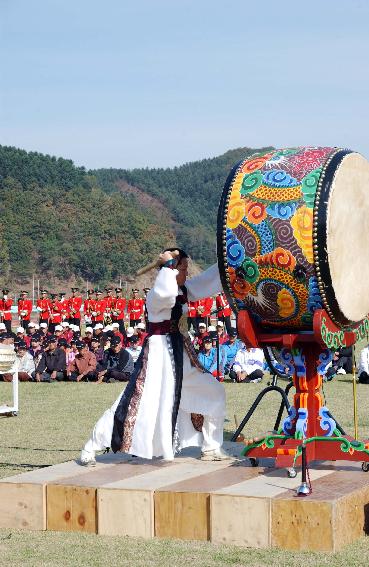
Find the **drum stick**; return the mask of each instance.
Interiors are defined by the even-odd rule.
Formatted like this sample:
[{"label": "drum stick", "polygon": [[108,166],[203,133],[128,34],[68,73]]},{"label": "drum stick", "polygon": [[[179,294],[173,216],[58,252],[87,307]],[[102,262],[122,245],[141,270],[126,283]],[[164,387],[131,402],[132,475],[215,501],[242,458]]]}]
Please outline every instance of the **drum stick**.
[{"label": "drum stick", "polygon": [[144,267],[140,269],[136,272],[136,277],[144,274],[154,268],[158,267],[158,260],[155,260]]}]

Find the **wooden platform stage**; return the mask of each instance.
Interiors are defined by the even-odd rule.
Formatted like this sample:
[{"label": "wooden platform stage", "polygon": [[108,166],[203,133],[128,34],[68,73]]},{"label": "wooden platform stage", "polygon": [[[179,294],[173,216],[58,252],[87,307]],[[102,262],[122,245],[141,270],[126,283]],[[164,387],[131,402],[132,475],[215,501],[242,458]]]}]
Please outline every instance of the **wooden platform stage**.
[{"label": "wooden platform stage", "polygon": [[[341,462],[316,464],[310,471],[314,493],[304,498],[295,497],[295,490],[301,481],[300,471],[295,479],[288,478],[284,469],[273,469],[271,461],[262,461],[261,466],[253,468],[248,460],[235,457],[234,461],[220,462],[201,462],[196,451],[188,451],[168,464],[140,459],[129,461],[125,455],[111,454],[100,456],[96,467],[86,468],[73,461],[25,473],[0,480],[0,527],[33,530],[77,531],[111,535],[208,540],[219,543],[261,548],[274,546],[291,550],[314,550],[335,551],[365,534],[369,503],[369,473],[362,472],[360,465]],[[235,455],[241,453],[242,444],[228,444]]]}]

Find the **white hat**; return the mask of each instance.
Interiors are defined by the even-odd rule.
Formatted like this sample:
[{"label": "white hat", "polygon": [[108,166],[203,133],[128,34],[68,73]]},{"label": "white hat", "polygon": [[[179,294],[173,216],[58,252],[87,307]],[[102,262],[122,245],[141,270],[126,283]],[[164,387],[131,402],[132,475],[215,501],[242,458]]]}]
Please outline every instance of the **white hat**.
[{"label": "white hat", "polygon": [[216,330],[215,326],[212,325],[208,327],[208,331],[211,332],[215,332]]},{"label": "white hat", "polygon": [[61,323],[61,326],[64,327],[69,327],[70,326],[68,322],[65,321]]},{"label": "white hat", "polygon": [[202,322],[200,322],[198,326],[201,327],[202,327],[206,328],[206,324]]},{"label": "white hat", "polygon": [[143,323],[139,323],[137,326],[137,328],[145,330],[146,328],[145,324]]},{"label": "white hat", "polygon": [[41,323],[40,326],[40,328],[47,328],[48,327],[47,323]]},{"label": "white hat", "polygon": [[28,325],[28,329],[29,327],[36,328],[36,324],[32,322],[31,321]]},{"label": "white hat", "polygon": [[107,332],[112,330],[112,326],[110,325],[108,325],[102,329],[104,330],[102,331]]},{"label": "white hat", "polygon": [[102,329],[104,328],[102,324],[101,323],[98,323],[95,325],[95,329]]},{"label": "white hat", "polygon": [[6,329],[6,327],[4,323],[0,323],[0,329],[4,329],[2,330]]},{"label": "white hat", "polygon": [[218,327],[224,327],[224,323],[222,321],[218,321],[217,324]]},{"label": "white hat", "polygon": [[55,327],[55,331],[63,331],[63,327],[60,325],[56,325]]},{"label": "white hat", "polygon": [[21,327],[17,327],[16,332],[17,333],[24,333],[25,331],[25,329],[24,328],[20,326]]},{"label": "white hat", "polygon": [[74,331],[79,331],[79,327],[76,325],[70,325],[70,328]]},{"label": "white hat", "polygon": [[135,334],[134,328],[132,327],[128,327],[126,333],[127,337],[131,337],[132,336]]},{"label": "white hat", "polygon": [[93,328],[91,327],[86,327],[85,332],[86,333],[93,333]]},{"label": "white hat", "polygon": [[117,322],[114,322],[114,324],[113,322],[111,326],[112,330],[114,328],[119,328],[119,324]]},{"label": "white hat", "polygon": [[36,323],[35,322],[34,327],[37,331],[40,327],[40,325]]}]

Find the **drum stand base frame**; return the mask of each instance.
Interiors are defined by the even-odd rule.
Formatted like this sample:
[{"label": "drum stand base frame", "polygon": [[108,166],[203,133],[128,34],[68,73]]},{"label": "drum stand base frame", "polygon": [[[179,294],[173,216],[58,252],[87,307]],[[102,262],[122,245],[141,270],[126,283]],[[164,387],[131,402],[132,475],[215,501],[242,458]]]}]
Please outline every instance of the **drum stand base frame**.
[{"label": "drum stand base frame", "polygon": [[[347,461],[369,463],[369,440],[359,441],[344,433],[326,408],[324,418],[320,415],[321,403],[321,377],[317,372],[317,364],[322,348],[327,348],[321,334],[323,317],[326,325],[333,329],[336,327],[324,310],[317,310],[314,315],[314,332],[292,333],[266,333],[258,329],[247,311],[241,311],[238,315],[238,331],[241,339],[248,347],[261,348],[265,346],[276,346],[291,349],[299,348],[304,358],[305,370],[305,376],[293,377],[296,391],[290,419],[291,430],[288,435],[282,431],[269,433],[247,445],[242,454],[253,460],[261,458],[274,458],[278,467],[293,467],[301,462],[301,452],[302,442],[306,447],[307,462],[326,460],[330,461],[343,460]],[[305,410],[307,415],[302,432],[296,425],[298,418],[299,410]],[[343,333],[345,346],[351,346],[356,340],[355,332]],[[236,432],[240,433],[241,426]]]}]

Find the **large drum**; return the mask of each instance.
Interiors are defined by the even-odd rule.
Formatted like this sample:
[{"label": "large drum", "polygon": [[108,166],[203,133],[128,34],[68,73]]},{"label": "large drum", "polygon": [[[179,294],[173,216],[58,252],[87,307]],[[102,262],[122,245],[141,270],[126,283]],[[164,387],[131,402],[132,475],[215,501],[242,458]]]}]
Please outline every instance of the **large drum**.
[{"label": "large drum", "polygon": [[324,308],[339,328],[351,329],[369,313],[369,162],[359,154],[345,149],[322,147],[304,147],[269,151],[253,155],[236,165],[229,175],[224,188],[218,214],[218,263],[224,289],[235,312],[245,308],[264,329],[277,328],[282,331],[311,329],[314,310]]}]

